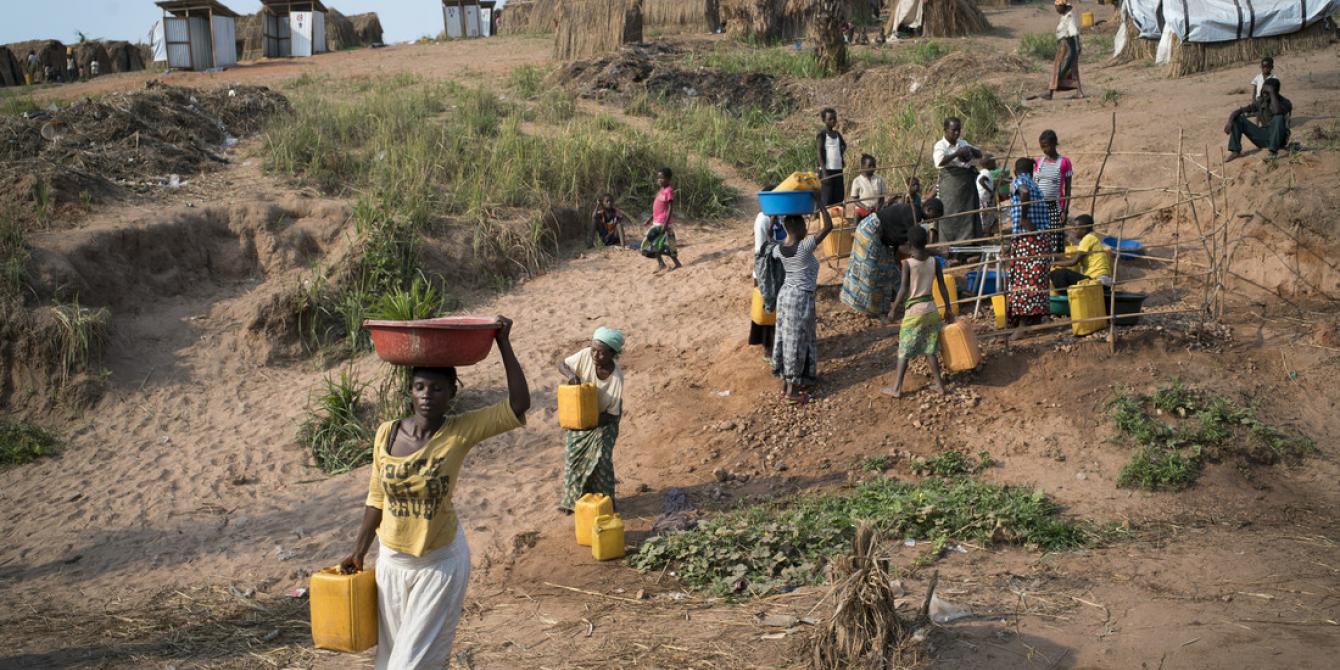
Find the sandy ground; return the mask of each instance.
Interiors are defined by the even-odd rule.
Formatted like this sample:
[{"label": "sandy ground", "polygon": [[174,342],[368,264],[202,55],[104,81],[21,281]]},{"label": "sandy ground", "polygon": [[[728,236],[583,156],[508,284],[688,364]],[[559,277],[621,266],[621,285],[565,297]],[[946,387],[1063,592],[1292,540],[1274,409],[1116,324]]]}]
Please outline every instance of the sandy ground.
[{"label": "sandy ground", "polygon": [[[1008,352],[992,342],[983,369],[955,381],[977,401],[951,401],[922,429],[910,424],[932,404],[925,392],[896,402],[878,394],[893,373],[894,332],[851,315],[836,301],[834,270],[825,269],[820,297],[821,401],[795,413],[802,417],[768,459],[754,436],[790,422],[756,350],[746,347],[751,215],[729,220],[691,222],[680,231],[685,269],[656,277],[652,262],[628,251],[576,252],[543,276],[471,303],[468,312],[515,317],[514,341],[536,396],[528,427],[480,445],[468,461],[454,499],[471,541],[475,570],[458,641],[462,667],[790,667],[801,663],[795,634],[776,639],[752,620],[757,611],[805,613],[821,598],[814,587],[739,605],[663,596],[680,590],[670,576],[637,574],[618,563],[598,564],[570,541],[570,523],[555,513],[563,440],[554,418],[555,364],[604,323],[628,332],[626,417],[615,461],[633,540],[643,536],[669,488],[683,488],[702,507],[723,507],[750,495],[782,495],[819,485],[840,485],[861,457],[901,451],[928,455],[941,445],[989,450],[1002,464],[986,475],[993,480],[1038,486],[1075,514],[1132,528],[1130,541],[1062,554],[973,548],[940,561],[941,594],[979,614],[938,632],[936,668],[1325,668],[1340,649],[1336,445],[1335,353],[1308,344],[1309,321],[1241,301],[1229,312],[1236,339],[1204,352],[1151,329],[1127,337],[1114,355],[1104,342],[1042,336]],[[293,438],[308,393],[330,372],[307,365],[266,365],[246,318],[275,288],[297,280],[310,258],[339,252],[342,204],[293,191],[260,174],[244,142],[232,166],[161,205],[134,204],[97,210],[78,230],[35,236],[38,251],[76,258],[107,245],[97,234],[139,239],[159,252],[103,292],[115,315],[107,397],[65,425],[72,446],[64,456],[0,473],[5,542],[0,547],[2,625],[0,667],[283,667],[260,657],[278,645],[303,646],[301,634],[236,646],[210,660],[179,661],[184,630],[163,623],[127,639],[117,606],[203,585],[235,585],[275,601],[348,552],[366,488],[367,468],[331,478],[310,467]],[[1113,484],[1129,448],[1115,444],[1101,407],[1117,387],[1149,388],[1173,379],[1254,398],[1275,421],[1315,436],[1321,453],[1302,467],[1239,472],[1229,464],[1211,466],[1199,485],[1181,494],[1138,494]],[[1217,158],[1227,109],[1242,103],[1251,65],[1170,82],[1133,65],[1085,71],[1090,100],[1031,104],[1023,137],[1054,127],[1077,165],[1077,184],[1093,183],[1112,111],[1118,112],[1117,152],[1169,151],[1183,127],[1188,146]],[[474,43],[394,47],[243,67],[218,75],[170,74],[172,83],[278,82],[308,71],[342,76],[403,70],[492,82],[515,65],[546,60],[544,40],[508,38]],[[1282,59],[1278,71],[1290,83],[1298,135],[1336,113],[1340,74],[1334,48]],[[1134,188],[1165,185],[1175,168],[1171,157],[1114,155],[1103,183]],[[1026,7],[987,13],[1001,28],[980,43],[1007,49],[1021,32],[1048,32],[1055,20]],[[497,355],[464,374],[463,408],[494,401],[504,394]],[[306,652],[274,657],[296,667],[368,667],[370,658]],[[139,86],[150,74],[120,75],[43,94],[65,97]],[[1295,171],[1300,188],[1334,188],[1334,151]],[[1227,167],[1245,183],[1280,184],[1251,158]],[[1164,200],[1148,194],[1099,205],[1099,218]],[[210,259],[205,270],[166,239],[183,236]],[[1171,238],[1167,228],[1147,219],[1134,232],[1152,241]],[[751,475],[750,482],[719,484],[711,473],[718,467]],[[365,379],[380,373],[380,362],[368,355],[351,366]],[[1098,101],[1106,87],[1123,91],[1116,109]],[[930,576],[922,570],[907,579],[914,596]],[[266,232],[281,215],[294,222],[288,232]],[[743,192],[751,181],[716,165]],[[297,231],[315,246],[294,254]],[[1178,298],[1156,284],[1157,303]],[[927,381],[914,373],[908,386],[919,392]],[[909,564],[917,551],[905,548],[895,557]],[[754,428],[722,431],[726,419]]]}]

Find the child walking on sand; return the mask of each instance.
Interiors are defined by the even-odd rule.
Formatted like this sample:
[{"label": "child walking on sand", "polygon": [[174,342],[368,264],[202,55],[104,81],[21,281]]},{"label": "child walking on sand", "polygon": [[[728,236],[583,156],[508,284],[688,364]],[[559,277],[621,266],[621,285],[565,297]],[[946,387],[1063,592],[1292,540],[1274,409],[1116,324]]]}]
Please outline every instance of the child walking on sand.
[{"label": "child walking on sand", "polygon": [[941,268],[927,250],[929,234],[918,225],[908,229],[908,243],[902,247],[907,256],[902,265],[902,275],[898,293],[895,299],[895,310],[903,310],[899,339],[899,355],[897,364],[895,385],[884,392],[895,398],[900,398],[908,360],[916,356],[926,356],[936,388],[942,393],[947,393],[937,359],[940,333],[945,323],[954,323],[953,311],[946,309],[943,320],[931,293],[937,286],[942,295],[948,295]]},{"label": "child walking on sand", "polygon": [[673,213],[674,191],[671,185],[673,174],[671,168],[665,167],[658,170],[656,177],[659,190],[654,200],[651,215],[642,225],[650,227],[641,245],[641,253],[645,256],[656,259],[659,267],[657,273],[667,268],[663,258],[668,256],[674,263],[673,270],[682,267],[677,255],[675,234],[673,228]]}]

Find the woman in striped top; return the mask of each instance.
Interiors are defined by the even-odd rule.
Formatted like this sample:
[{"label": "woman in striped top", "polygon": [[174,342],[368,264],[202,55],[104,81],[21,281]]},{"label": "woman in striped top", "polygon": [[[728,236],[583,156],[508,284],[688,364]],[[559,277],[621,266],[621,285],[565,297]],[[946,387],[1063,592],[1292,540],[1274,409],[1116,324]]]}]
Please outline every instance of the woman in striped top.
[{"label": "woman in striped top", "polygon": [[1058,154],[1057,148],[1059,141],[1055,131],[1048,129],[1041,133],[1039,143],[1043,154],[1037,158],[1033,173],[1034,181],[1041,191],[1046,204],[1048,215],[1047,227],[1054,231],[1051,238],[1052,250],[1058,253],[1065,253],[1065,237],[1064,228],[1068,219],[1068,208],[1072,194],[1073,167],[1069,158]]}]

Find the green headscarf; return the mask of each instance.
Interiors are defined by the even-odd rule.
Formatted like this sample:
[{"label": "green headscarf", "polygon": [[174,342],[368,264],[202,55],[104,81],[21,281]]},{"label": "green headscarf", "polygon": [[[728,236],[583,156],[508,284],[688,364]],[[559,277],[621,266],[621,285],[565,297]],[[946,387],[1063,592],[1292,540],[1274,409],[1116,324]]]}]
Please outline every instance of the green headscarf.
[{"label": "green headscarf", "polygon": [[611,349],[616,355],[621,353],[625,342],[623,332],[602,326],[597,328],[593,336],[593,340],[603,343]]}]

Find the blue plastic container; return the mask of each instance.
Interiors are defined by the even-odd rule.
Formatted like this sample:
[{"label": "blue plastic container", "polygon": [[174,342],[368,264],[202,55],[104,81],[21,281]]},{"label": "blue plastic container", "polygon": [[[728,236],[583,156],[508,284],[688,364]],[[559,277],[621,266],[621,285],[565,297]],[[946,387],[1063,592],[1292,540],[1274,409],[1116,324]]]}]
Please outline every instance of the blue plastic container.
[{"label": "blue plastic container", "polygon": [[[984,295],[990,295],[999,292],[997,287],[998,281],[998,273],[993,270],[988,270],[985,275],[985,290],[981,292]],[[974,270],[966,273],[965,278],[965,284],[970,295],[974,296],[978,295],[979,271]]]},{"label": "blue plastic container", "polygon": [[816,191],[802,190],[800,191],[762,191],[757,193],[761,213],[770,216],[809,215],[816,212]]},{"label": "blue plastic container", "polygon": [[1101,239],[1104,245],[1117,251],[1122,258],[1129,259],[1133,259],[1144,255],[1145,252],[1142,243],[1137,240],[1128,238],[1122,240],[1119,249],[1117,237],[1107,236]]}]

